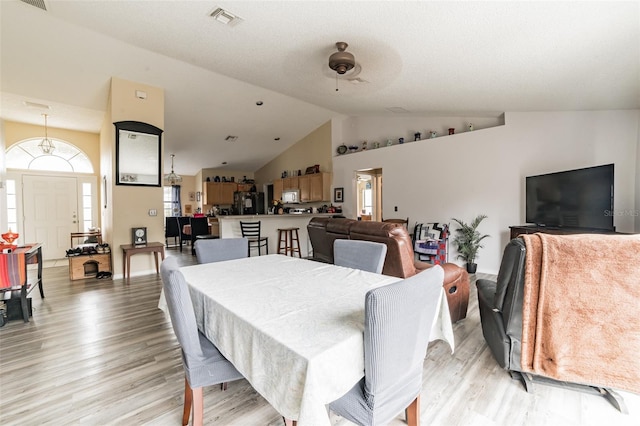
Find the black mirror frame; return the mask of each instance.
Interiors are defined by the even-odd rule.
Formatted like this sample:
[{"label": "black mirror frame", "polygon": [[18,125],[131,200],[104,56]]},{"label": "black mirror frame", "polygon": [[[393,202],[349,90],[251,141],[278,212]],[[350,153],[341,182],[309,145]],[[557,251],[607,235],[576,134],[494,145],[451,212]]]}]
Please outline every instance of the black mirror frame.
[{"label": "black mirror frame", "polygon": [[[155,126],[146,123],[134,121],[121,121],[114,123],[116,130],[116,165],[115,184],[117,185],[162,187],[162,141],[161,139],[163,130]],[[155,135],[158,137],[157,146],[158,153],[157,176],[156,182],[152,183],[129,182],[121,180],[120,171],[120,131],[123,130]]]}]

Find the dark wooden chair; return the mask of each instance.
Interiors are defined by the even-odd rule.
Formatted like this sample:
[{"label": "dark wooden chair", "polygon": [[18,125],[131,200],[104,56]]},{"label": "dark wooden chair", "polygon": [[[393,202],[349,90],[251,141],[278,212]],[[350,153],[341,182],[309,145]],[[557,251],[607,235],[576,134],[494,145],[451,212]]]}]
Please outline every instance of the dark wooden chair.
[{"label": "dark wooden chair", "polygon": [[268,237],[261,236],[261,221],[253,222],[246,222],[240,221],[241,231],[243,237],[247,238],[248,242],[249,257],[251,248],[257,248],[259,257],[261,254],[261,247],[266,247],[266,254],[268,254]]},{"label": "dark wooden chair", "polygon": [[199,218],[191,217],[190,220],[190,224],[191,230],[190,235],[190,239],[192,255],[195,255],[195,242],[199,236],[204,236],[209,235],[208,220],[206,217],[197,217]]},{"label": "dark wooden chair", "polygon": [[181,217],[176,217],[176,219],[178,223],[178,227],[180,235],[180,250],[182,253],[182,247],[185,242],[190,242],[190,235],[184,233],[184,225],[189,225],[190,223],[190,217],[186,216],[179,216]]},{"label": "dark wooden chair", "polygon": [[174,245],[178,245],[180,238],[180,231],[176,217],[165,217],[165,246],[169,247],[168,242],[168,238],[173,238]]}]

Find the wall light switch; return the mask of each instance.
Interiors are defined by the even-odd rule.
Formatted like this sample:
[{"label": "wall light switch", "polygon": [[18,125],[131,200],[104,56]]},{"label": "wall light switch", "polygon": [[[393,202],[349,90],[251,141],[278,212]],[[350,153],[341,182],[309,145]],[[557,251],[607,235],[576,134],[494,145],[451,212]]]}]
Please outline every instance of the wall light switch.
[{"label": "wall light switch", "polygon": [[147,93],[143,91],[139,90],[136,90],[135,93],[137,98],[142,100],[147,99]]},{"label": "wall light switch", "polygon": [[149,212],[149,216],[157,216],[157,210],[155,209],[150,209]]}]

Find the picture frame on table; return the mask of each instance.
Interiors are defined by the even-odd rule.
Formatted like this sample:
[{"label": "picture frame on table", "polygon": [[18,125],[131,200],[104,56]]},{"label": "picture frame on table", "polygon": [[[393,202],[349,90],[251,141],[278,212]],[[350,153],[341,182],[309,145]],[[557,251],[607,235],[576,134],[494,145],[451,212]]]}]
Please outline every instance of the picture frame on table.
[{"label": "picture frame on table", "polygon": [[341,188],[334,188],[334,202],[339,203],[345,202],[344,201],[344,188],[340,187]]}]

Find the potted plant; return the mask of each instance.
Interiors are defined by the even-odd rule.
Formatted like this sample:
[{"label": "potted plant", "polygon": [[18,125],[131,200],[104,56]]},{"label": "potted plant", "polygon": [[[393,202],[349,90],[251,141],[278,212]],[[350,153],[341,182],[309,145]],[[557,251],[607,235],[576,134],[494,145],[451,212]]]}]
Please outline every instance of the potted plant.
[{"label": "potted plant", "polygon": [[479,249],[482,248],[481,241],[490,235],[481,235],[477,229],[480,224],[487,216],[485,215],[479,215],[469,224],[455,218],[451,218],[459,225],[459,228],[455,230],[456,234],[453,242],[456,246],[458,253],[457,258],[464,260],[466,263],[467,272],[471,273],[476,273],[477,265],[475,262]]}]

